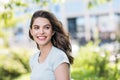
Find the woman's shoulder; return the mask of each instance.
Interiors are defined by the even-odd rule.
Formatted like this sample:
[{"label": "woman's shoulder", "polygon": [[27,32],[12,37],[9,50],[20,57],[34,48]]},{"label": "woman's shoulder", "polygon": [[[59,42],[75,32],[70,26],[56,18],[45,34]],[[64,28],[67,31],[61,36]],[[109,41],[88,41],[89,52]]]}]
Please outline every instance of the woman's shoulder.
[{"label": "woman's shoulder", "polygon": [[55,68],[57,67],[61,64],[64,63],[68,63],[69,65],[69,61],[67,56],[65,52],[60,49],[56,47],[54,47],[52,55],[52,60],[51,58],[53,65],[53,70],[57,69]]},{"label": "woman's shoulder", "polygon": [[32,70],[32,69],[37,58],[38,55],[39,57],[39,52],[35,53],[30,57],[30,58],[29,62],[31,70]]},{"label": "woman's shoulder", "polygon": [[53,52],[56,53],[58,54],[56,55],[61,55],[65,54],[65,52],[58,48],[54,46],[53,49],[54,47]]},{"label": "woman's shoulder", "polygon": [[39,56],[39,52],[34,53],[31,57],[30,60],[31,61],[32,61],[38,57]]},{"label": "woman's shoulder", "polygon": [[67,56],[65,52],[60,49],[56,47],[54,47],[53,51],[53,55],[57,58],[54,59],[62,58],[66,58],[67,60]]}]

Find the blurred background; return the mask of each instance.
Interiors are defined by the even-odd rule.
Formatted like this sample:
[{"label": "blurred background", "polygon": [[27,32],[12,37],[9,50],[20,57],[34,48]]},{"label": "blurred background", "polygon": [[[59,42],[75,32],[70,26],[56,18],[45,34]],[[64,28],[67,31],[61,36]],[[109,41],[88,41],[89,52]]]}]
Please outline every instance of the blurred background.
[{"label": "blurred background", "polygon": [[64,27],[70,34],[71,41],[72,47],[72,54],[75,58],[74,63],[71,67],[71,74],[72,80],[120,80],[120,4],[119,6],[120,0],[0,0],[0,80],[30,80],[30,74],[29,59],[37,50],[36,44],[29,38],[28,33],[30,22],[31,17],[33,13],[37,10],[41,10],[42,9],[50,11],[55,14],[58,19],[63,23]]}]

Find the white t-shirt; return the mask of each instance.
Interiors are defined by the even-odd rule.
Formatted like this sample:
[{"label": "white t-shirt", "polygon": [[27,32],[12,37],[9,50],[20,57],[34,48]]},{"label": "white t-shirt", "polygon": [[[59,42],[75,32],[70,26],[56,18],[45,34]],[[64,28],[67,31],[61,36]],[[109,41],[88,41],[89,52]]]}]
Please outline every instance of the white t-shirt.
[{"label": "white t-shirt", "polygon": [[52,47],[52,48],[46,59],[43,63],[39,63],[38,60],[38,58],[40,54],[40,52],[37,53],[32,56],[30,60],[30,65],[32,73],[31,74],[30,80],[55,80],[55,77],[54,72],[57,67],[61,64],[65,62],[69,64],[70,64],[66,54],[61,50],[53,46]]}]

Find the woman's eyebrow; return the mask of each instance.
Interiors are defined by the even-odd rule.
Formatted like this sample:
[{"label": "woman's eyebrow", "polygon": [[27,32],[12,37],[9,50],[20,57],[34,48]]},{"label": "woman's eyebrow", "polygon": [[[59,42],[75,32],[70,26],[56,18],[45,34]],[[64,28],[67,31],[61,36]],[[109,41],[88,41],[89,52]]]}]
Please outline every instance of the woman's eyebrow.
[{"label": "woman's eyebrow", "polygon": [[[34,28],[35,27],[42,27],[36,24],[35,24],[31,26]],[[48,26],[51,27],[51,24],[46,24],[42,26],[44,27]]]},{"label": "woman's eyebrow", "polygon": [[43,26],[51,26],[51,24],[46,24]]},{"label": "woman's eyebrow", "polygon": [[35,25],[37,24],[33,25],[33,27],[39,26],[40,25]]},{"label": "woman's eyebrow", "polygon": [[40,26],[38,25],[32,25],[32,28],[36,28]]}]

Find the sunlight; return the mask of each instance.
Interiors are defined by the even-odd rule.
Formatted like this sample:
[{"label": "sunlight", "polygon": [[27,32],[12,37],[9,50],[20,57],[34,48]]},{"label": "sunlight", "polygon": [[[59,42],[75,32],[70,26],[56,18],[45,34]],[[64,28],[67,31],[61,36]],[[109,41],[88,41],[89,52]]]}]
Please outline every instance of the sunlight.
[{"label": "sunlight", "polygon": [[0,0],[0,3],[5,4],[6,4],[11,0]]},{"label": "sunlight", "polygon": [[4,12],[5,8],[4,10],[4,5],[8,3],[9,3],[10,0],[0,0],[0,12]]},{"label": "sunlight", "polygon": [[2,6],[0,6],[0,12],[3,12],[4,11],[4,7]]}]

